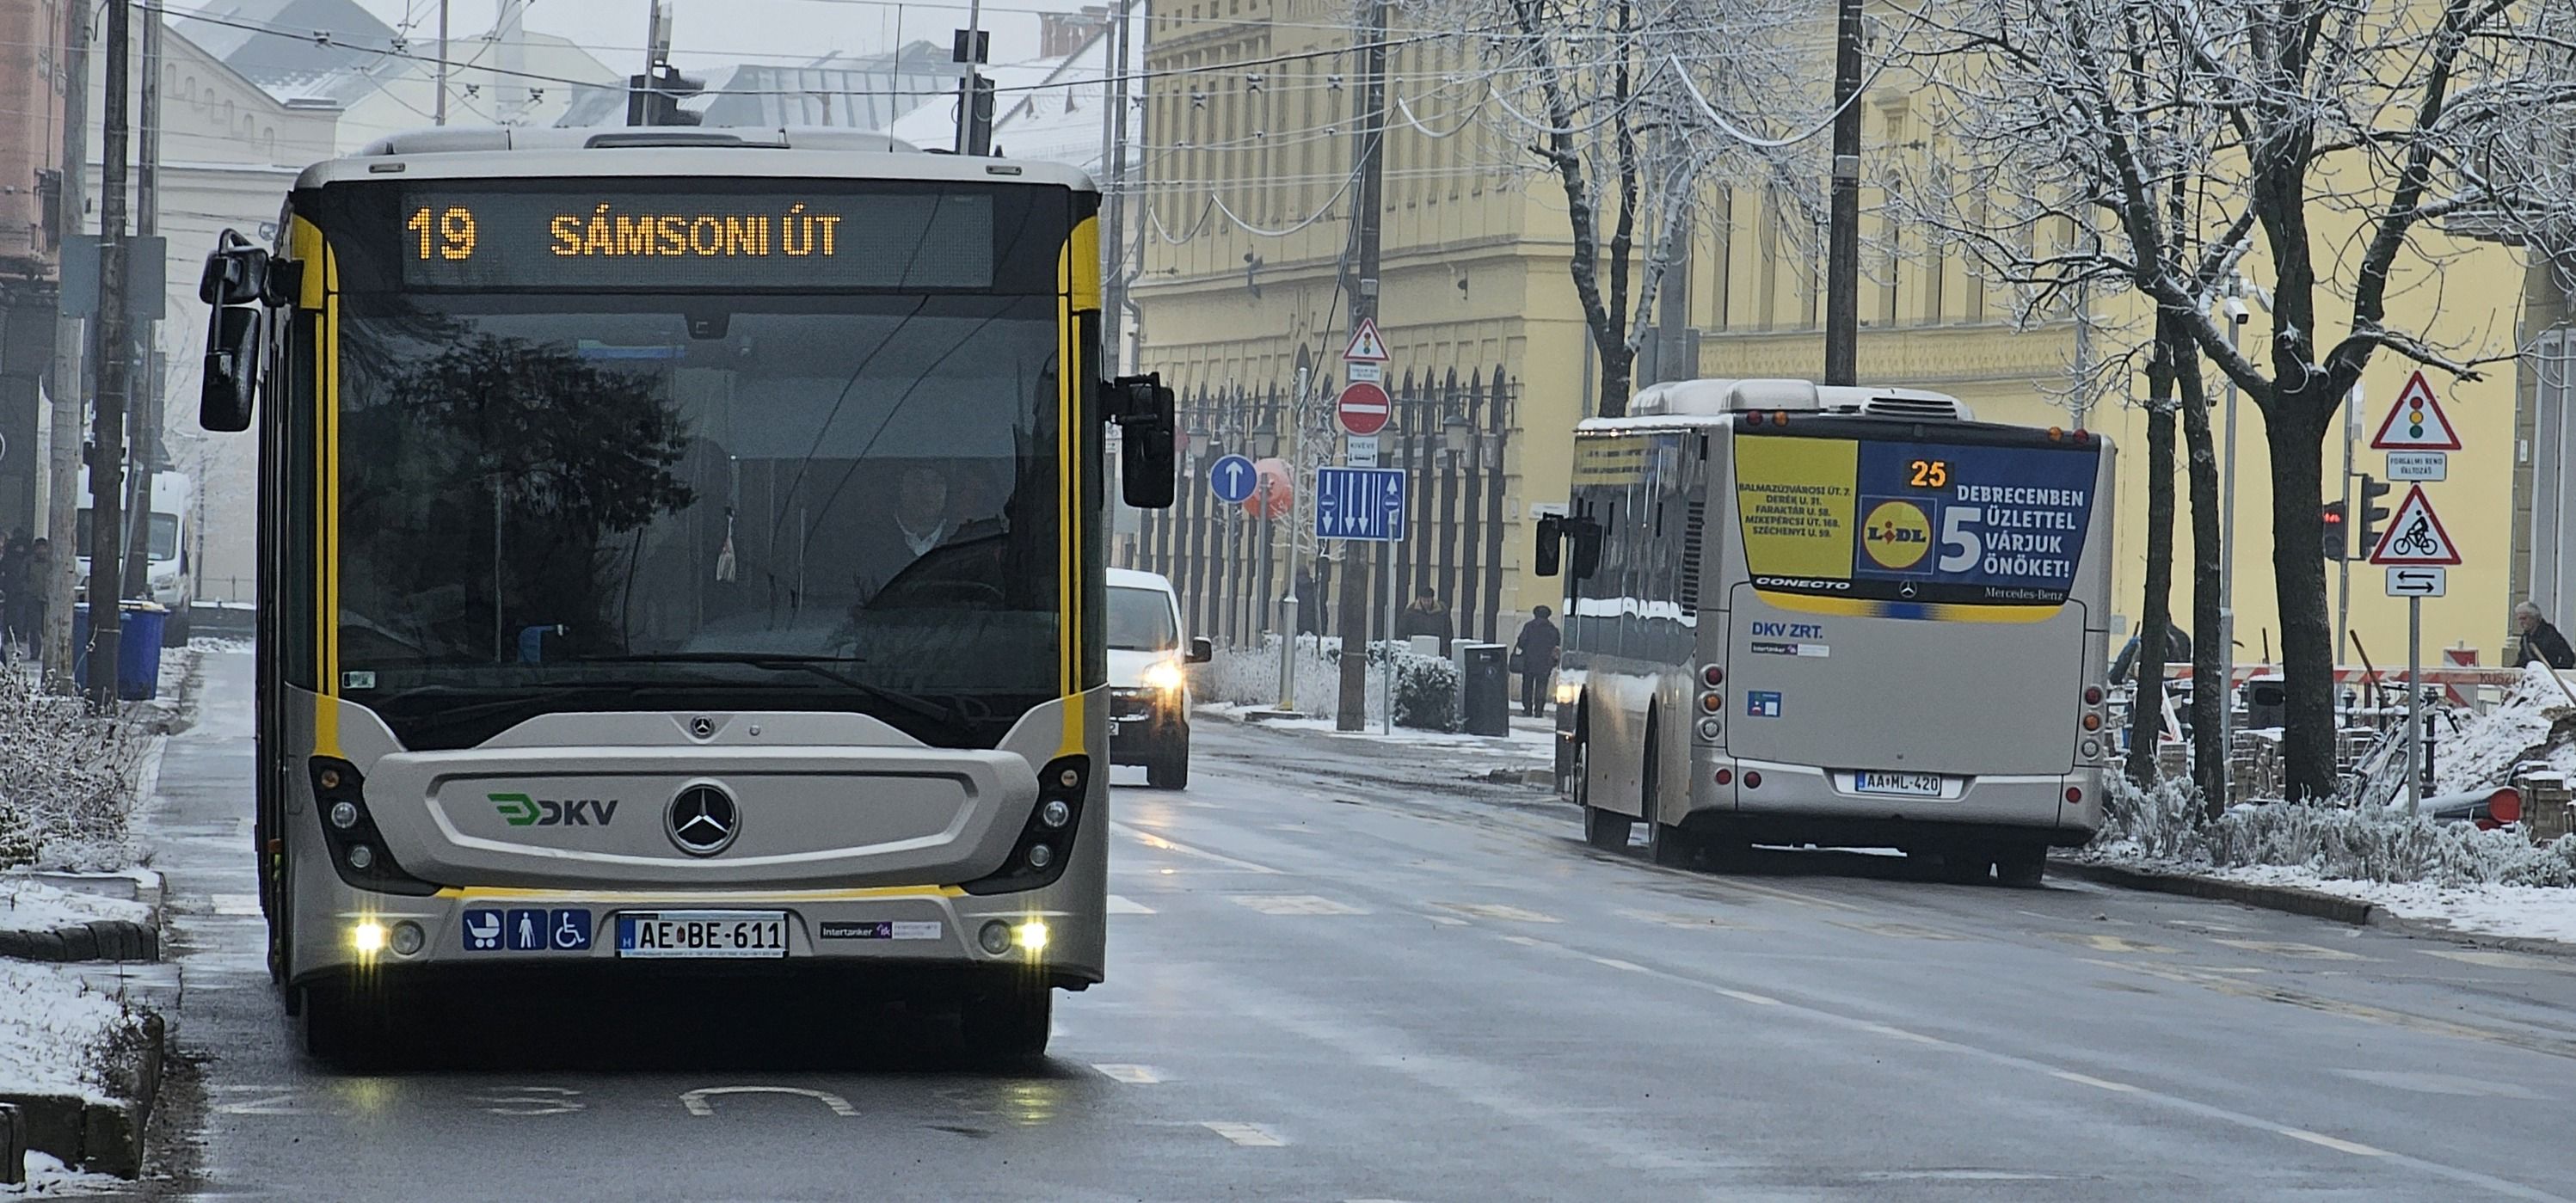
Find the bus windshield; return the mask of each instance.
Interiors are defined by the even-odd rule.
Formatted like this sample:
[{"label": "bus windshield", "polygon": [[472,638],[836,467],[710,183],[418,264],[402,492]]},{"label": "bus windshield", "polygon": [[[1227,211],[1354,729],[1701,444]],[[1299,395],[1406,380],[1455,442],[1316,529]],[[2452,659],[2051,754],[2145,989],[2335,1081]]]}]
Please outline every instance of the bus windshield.
[{"label": "bus windshield", "polygon": [[382,292],[352,296],[343,319],[338,473],[340,672],[352,696],[380,705],[402,689],[670,682],[967,694],[1051,695],[1057,669],[1057,328],[1052,298],[961,295],[689,295]]}]

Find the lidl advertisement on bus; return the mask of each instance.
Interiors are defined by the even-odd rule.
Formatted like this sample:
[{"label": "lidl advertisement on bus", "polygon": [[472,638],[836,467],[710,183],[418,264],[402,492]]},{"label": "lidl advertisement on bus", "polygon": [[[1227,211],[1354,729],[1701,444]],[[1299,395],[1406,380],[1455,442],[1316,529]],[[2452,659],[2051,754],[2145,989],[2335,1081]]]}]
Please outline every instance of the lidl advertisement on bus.
[{"label": "lidl advertisement on bus", "polygon": [[2065,601],[2074,582],[2095,500],[2099,462],[2098,444],[2008,444],[1738,433],[1735,450],[1737,507],[1748,569],[1756,588],[1774,592],[1913,603],[2054,606]]}]

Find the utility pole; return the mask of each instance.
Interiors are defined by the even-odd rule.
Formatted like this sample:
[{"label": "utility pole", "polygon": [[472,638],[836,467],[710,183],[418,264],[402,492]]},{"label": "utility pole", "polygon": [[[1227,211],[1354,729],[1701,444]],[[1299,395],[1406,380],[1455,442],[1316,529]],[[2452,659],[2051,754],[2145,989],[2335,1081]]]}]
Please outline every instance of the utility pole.
[{"label": "utility pole", "polygon": [[954,150],[959,155],[982,157],[990,154],[993,94],[989,82],[981,77],[977,67],[988,59],[989,36],[980,27],[980,0],[969,0],[969,28],[957,32],[952,58],[964,67],[959,86],[959,105]]},{"label": "utility pole", "polygon": [[1862,126],[1859,100],[1863,22],[1863,0],[1840,0],[1834,97],[1837,107],[1833,131],[1824,383],[1847,386],[1856,383],[1857,308],[1859,301],[1859,184]]},{"label": "utility pole", "polygon": [[1127,288],[1125,255],[1126,155],[1129,96],[1129,46],[1133,0],[1118,0],[1111,17],[1113,24],[1107,32],[1111,80],[1103,116],[1102,174],[1109,184],[1102,217],[1103,347],[1104,376],[1115,379],[1122,371],[1124,315]]},{"label": "utility pole", "polygon": [[[76,594],[75,525],[78,500],[82,413],[87,385],[85,331],[81,318],[61,315],[57,321],[50,406],[48,508],[45,526],[53,553],[52,578],[42,583],[47,595],[41,657],[45,666],[65,688],[76,687],[70,678],[72,609]],[[86,221],[86,106],[90,51],[89,4],[67,5],[68,35],[66,49],[68,72],[63,135],[59,230],[65,242],[84,233]]]},{"label": "utility pole", "polygon": [[[1359,99],[1360,112],[1354,121],[1357,186],[1354,194],[1352,252],[1344,267],[1344,292],[1350,299],[1349,326],[1356,331],[1363,321],[1373,321],[1378,311],[1383,160],[1386,0],[1367,0],[1363,56],[1364,83]],[[1369,627],[1368,576],[1359,546],[1345,539],[1341,545],[1338,630],[1342,641],[1336,727],[1345,732],[1365,728],[1367,637]],[[1390,563],[1391,545],[1380,545],[1381,558]],[[1389,581],[1391,603],[1397,590]]]},{"label": "utility pole", "polygon": [[[2360,410],[2365,403],[2363,385],[2356,381],[2344,401],[2342,498],[2345,514],[2353,513],[2353,483],[2356,445],[2360,438]],[[2347,644],[2351,565],[2354,549],[2347,546],[2347,554],[2338,564],[2336,639],[2335,651],[2329,660],[2330,667],[2341,663]]]},{"label": "utility pole", "polygon": [[[433,110],[433,125],[440,126],[447,124],[449,66],[449,0],[438,0],[438,28],[436,58],[434,66],[435,96]],[[659,5],[657,0],[654,8],[658,15]]]},{"label": "utility pole", "polygon": [[[159,466],[164,401],[158,353],[158,320],[144,323],[136,347],[143,378],[139,403],[129,407],[132,451],[128,488],[128,528],[120,597],[148,597],[149,546],[154,482]],[[144,0],[138,153],[136,222],[137,248],[151,248],[157,245],[159,205],[158,174],[161,133],[161,64],[162,0]],[[156,299],[155,313],[166,308],[166,299]]]},{"label": "utility pole", "polygon": [[94,708],[104,711],[116,706],[121,617],[118,584],[121,566],[124,423],[133,356],[133,341],[127,316],[127,198],[132,76],[130,0],[108,0],[107,15],[101,212],[99,309],[96,328],[97,390],[93,419],[93,457],[91,465],[91,567],[86,589],[90,617],[86,693]]}]

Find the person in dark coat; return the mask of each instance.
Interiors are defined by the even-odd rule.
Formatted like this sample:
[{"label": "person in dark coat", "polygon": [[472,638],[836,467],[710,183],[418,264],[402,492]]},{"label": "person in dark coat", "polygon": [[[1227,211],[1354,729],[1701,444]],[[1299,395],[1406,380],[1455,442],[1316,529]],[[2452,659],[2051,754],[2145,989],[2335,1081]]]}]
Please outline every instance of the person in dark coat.
[{"label": "person in dark coat", "polygon": [[1442,655],[1446,655],[1452,638],[1453,626],[1446,609],[1431,590],[1424,590],[1403,612],[1397,623],[1396,636],[1402,640],[1426,635],[1436,638]]},{"label": "person in dark coat", "polygon": [[2525,600],[2514,607],[2514,623],[2521,636],[2513,663],[2518,667],[2543,662],[2553,669],[2576,669],[2576,649],[2572,649],[2566,637],[2546,619],[2535,601]]},{"label": "person in dark coat", "polygon": [[[2186,663],[2192,660],[2192,644],[2188,633],[2168,620],[2164,653],[2166,663]],[[2140,638],[2134,634],[2116,659],[2110,671],[2110,678],[2114,683],[2130,679],[2132,667],[2140,646]]]},{"label": "person in dark coat", "polygon": [[1558,662],[1561,643],[1561,631],[1551,620],[1551,609],[1544,605],[1533,606],[1533,616],[1521,629],[1517,635],[1513,654],[1522,676],[1521,703],[1525,715],[1534,717],[1540,714],[1549,700],[1553,674]]}]

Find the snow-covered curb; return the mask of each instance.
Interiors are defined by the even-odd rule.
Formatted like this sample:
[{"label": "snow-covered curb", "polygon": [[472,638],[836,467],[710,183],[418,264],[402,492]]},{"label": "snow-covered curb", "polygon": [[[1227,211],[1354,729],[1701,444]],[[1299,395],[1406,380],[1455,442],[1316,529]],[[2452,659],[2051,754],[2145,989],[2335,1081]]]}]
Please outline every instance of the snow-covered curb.
[{"label": "snow-covered curb", "polygon": [[155,908],[149,903],[84,891],[63,889],[31,878],[0,875],[0,929],[38,931],[86,923],[95,920],[115,920],[150,925],[156,921]]},{"label": "snow-covered curb", "polygon": [[59,1159],[47,1153],[30,1150],[24,1160],[25,1183],[18,1186],[0,1186],[0,1198],[60,1198],[105,1194],[123,1190],[131,1184],[110,1175],[84,1172],[72,1169]]},{"label": "snow-covered curb", "polygon": [[104,1066],[118,1035],[132,1024],[126,1006],[91,989],[78,972],[71,968],[0,959],[0,1095],[68,1095],[95,1102],[115,1102]]},{"label": "snow-covered curb", "polygon": [[1485,753],[1533,767],[1552,765],[1556,740],[1553,732],[1514,728],[1507,737],[1493,737],[1398,727],[1388,734],[1375,724],[1360,732],[1340,731],[1331,718],[1248,719],[1248,714],[1267,707],[1221,704],[1200,706],[1197,713],[1235,722],[1247,722],[1262,729],[1302,735],[1326,736],[1392,747]]},{"label": "snow-covered curb", "polygon": [[2443,885],[2425,882],[2375,882],[2319,877],[2304,870],[2267,866],[2215,871],[2215,877],[2261,885],[2287,885],[2367,902],[2397,917],[2455,933],[2518,940],[2552,941],[2576,950],[2576,888],[2483,884]]}]

